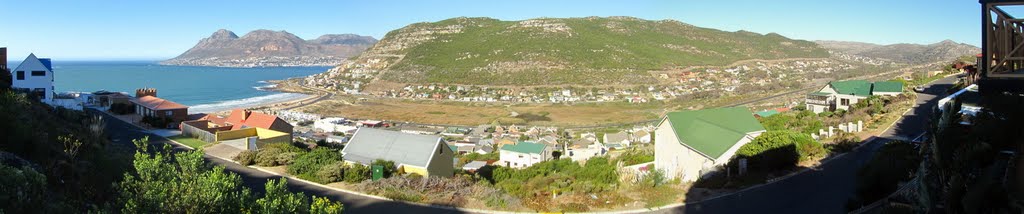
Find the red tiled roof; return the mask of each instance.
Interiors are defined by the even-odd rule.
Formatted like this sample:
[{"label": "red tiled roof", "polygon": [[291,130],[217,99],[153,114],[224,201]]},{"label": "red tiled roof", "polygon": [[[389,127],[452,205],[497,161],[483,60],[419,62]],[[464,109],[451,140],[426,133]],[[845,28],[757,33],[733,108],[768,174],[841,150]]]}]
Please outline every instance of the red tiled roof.
[{"label": "red tiled roof", "polygon": [[271,129],[271,127],[279,118],[275,116],[256,112],[252,112],[239,109],[234,109],[227,118],[223,118],[216,116],[211,116],[206,118],[212,122],[223,125],[228,125],[225,123],[230,123],[232,126],[232,130],[237,130],[242,128],[242,126],[263,128],[267,129]]},{"label": "red tiled roof", "polygon": [[144,96],[136,99],[131,101],[132,102],[145,107],[149,109],[156,110],[185,109],[189,107],[184,105],[183,105],[170,101],[159,98],[152,96]]}]

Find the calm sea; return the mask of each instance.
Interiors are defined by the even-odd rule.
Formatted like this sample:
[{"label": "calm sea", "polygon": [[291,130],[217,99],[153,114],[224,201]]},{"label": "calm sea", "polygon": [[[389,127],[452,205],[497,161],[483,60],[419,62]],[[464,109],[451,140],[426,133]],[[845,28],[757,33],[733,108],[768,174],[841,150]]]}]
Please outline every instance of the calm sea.
[{"label": "calm sea", "polygon": [[257,68],[230,68],[183,66],[165,66],[149,61],[68,62],[54,61],[55,89],[59,92],[92,92],[100,90],[127,92],[133,95],[135,89],[145,87],[156,88],[159,97],[183,104],[191,106],[190,112],[207,112],[261,104],[275,100],[295,98],[303,95],[261,90],[269,85],[265,80],[277,80],[310,75],[326,71],[330,67],[279,67]]}]

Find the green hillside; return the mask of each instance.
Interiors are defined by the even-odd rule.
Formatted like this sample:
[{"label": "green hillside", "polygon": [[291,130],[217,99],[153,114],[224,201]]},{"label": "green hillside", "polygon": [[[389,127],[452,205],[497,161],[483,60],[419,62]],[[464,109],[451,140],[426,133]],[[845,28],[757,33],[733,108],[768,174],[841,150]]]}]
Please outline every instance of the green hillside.
[{"label": "green hillside", "polygon": [[[535,19],[520,21],[504,21],[486,18],[457,18],[431,23],[418,23],[390,32],[373,48],[358,58],[356,62],[379,58],[388,63],[380,75],[380,79],[401,83],[440,83],[482,85],[543,85],[566,84],[631,84],[653,82],[655,77],[647,72],[696,65],[725,65],[739,60],[817,57],[827,57],[829,53],[813,42],[789,39],[777,34],[764,35],[748,32],[730,32],[697,27],[676,21],[654,21],[625,17],[589,18]],[[393,57],[379,57],[384,56],[404,56],[400,59]]]}]

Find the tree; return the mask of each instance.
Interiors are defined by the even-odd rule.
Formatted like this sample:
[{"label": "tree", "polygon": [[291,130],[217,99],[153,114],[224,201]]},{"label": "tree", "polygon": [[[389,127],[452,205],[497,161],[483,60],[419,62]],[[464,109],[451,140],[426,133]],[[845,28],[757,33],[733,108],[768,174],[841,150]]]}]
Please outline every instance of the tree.
[{"label": "tree", "polygon": [[302,193],[291,193],[287,191],[286,180],[280,179],[282,180],[270,180],[265,184],[266,192],[264,197],[256,200],[256,210],[259,213],[297,213],[309,206],[309,202]]},{"label": "tree", "polygon": [[287,166],[288,173],[292,174],[304,179],[316,181],[319,181],[316,174],[322,167],[338,161],[342,161],[342,157],[340,153],[334,150],[323,148],[315,148],[313,151],[299,155],[294,161],[293,163]]},{"label": "tree", "polygon": [[0,212],[21,213],[44,212],[38,208],[47,206],[46,195],[46,177],[30,167],[24,166],[17,168],[0,163],[0,181]]}]

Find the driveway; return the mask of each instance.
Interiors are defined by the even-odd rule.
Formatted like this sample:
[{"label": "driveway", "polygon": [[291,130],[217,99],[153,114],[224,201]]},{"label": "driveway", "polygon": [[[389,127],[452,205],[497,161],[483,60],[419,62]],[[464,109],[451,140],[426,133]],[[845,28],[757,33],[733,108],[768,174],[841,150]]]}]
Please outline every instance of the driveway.
[{"label": "driveway", "polygon": [[[336,191],[289,179],[288,186],[291,191],[300,192],[321,197],[326,197],[344,204],[345,213],[426,213],[430,214],[439,213],[464,213],[459,211],[430,207],[402,202],[378,199]],[[134,149],[133,139],[139,139],[148,135],[151,145],[158,146],[165,144],[171,144],[176,151],[187,151],[187,149],[176,145],[163,138],[101,112],[87,108],[87,112],[103,116],[107,124],[107,131],[115,148],[129,150]],[[225,167],[225,170],[240,175],[245,186],[256,192],[265,192],[264,185],[269,179],[276,179],[280,177],[231,162],[212,157],[204,154],[204,158],[209,162],[216,165]]]},{"label": "driveway", "polygon": [[954,81],[956,77],[948,77],[936,81],[926,87],[925,93],[918,93],[917,105],[892,127],[877,138],[868,142],[856,150],[834,159],[816,168],[779,181],[732,194],[699,202],[689,203],[684,206],[666,210],[660,210],[655,213],[816,213],[846,213],[845,205],[847,200],[854,195],[857,172],[885,142],[894,139],[913,139],[926,131],[929,116],[937,102]]}]

